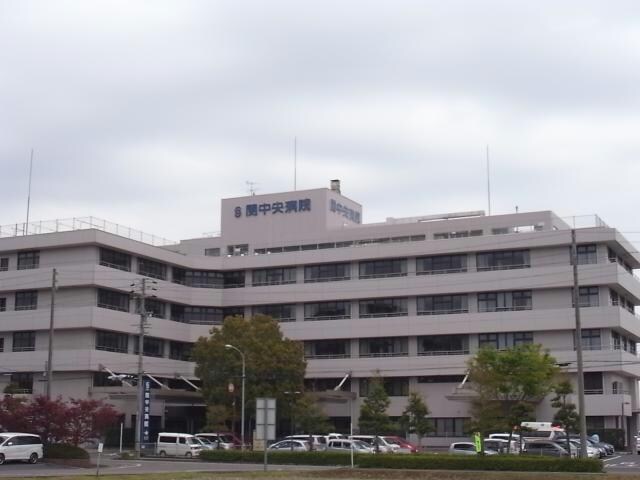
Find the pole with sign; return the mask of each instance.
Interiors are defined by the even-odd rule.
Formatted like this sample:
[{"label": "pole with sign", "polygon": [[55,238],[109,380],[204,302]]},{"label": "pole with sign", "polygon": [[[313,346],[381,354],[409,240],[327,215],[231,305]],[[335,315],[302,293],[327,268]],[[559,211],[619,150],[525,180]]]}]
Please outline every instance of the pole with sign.
[{"label": "pole with sign", "polygon": [[140,419],[140,448],[144,450],[149,442],[150,434],[149,435],[150,419],[150,415],[151,381],[146,378],[143,382],[143,394]]},{"label": "pole with sign", "polygon": [[256,439],[262,441],[264,450],[264,469],[266,472],[268,463],[267,459],[268,441],[276,439],[276,399],[272,398],[256,398]]},{"label": "pole with sign", "polygon": [[96,473],[96,477],[100,475],[100,462],[103,451],[104,444],[99,442],[98,447],[97,467]]},{"label": "pole with sign", "polygon": [[474,435],[474,442],[476,453],[480,454],[482,451],[482,440],[480,432],[475,432]]}]

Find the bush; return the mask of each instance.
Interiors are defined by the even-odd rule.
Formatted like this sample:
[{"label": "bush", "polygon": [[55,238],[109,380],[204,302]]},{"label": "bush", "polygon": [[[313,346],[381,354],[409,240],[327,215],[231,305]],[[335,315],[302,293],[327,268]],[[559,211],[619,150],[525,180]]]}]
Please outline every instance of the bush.
[{"label": "bush", "polygon": [[67,444],[45,444],[44,449],[44,457],[50,459],[89,459],[89,453],[85,450],[79,447]]},{"label": "bush", "polygon": [[[273,464],[313,465],[322,466],[345,466],[350,465],[350,456],[348,453],[332,452],[298,452],[268,451],[268,463]],[[264,458],[264,451],[218,450],[208,450],[200,452],[200,458],[205,461],[220,462],[262,463]],[[356,463],[361,456],[355,455]]]},{"label": "bush", "polygon": [[520,471],[555,472],[602,472],[603,466],[601,461],[596,459],[562,459],[547,457],[519,456],[517,455],[477,456],[436,455],[428,454],[418,454],[414,455],[377,455],[359,456],[357,465],[361,468],[423,469],[460,470]]}]

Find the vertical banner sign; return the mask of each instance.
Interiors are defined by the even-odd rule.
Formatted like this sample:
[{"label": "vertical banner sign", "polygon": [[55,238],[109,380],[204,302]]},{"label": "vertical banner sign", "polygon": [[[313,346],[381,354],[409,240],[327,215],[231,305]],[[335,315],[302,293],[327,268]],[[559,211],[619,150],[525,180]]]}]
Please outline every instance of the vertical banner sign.
[{"label": "vertical banner sign", "polygon": [[476,452],[479,453],[482,451],[482,440],[480,432],[475,432],[474,435],[474,443]]},{"label": "vertical banner sign", "polygon": [[145,448],[145,444],[149,443],[150,439],[149,431],[150,423],[150,399],[151,395],[150,388],[151,380],[143,380],[143,395],[141,412],[140,419],[140,437],[141,448]]}]

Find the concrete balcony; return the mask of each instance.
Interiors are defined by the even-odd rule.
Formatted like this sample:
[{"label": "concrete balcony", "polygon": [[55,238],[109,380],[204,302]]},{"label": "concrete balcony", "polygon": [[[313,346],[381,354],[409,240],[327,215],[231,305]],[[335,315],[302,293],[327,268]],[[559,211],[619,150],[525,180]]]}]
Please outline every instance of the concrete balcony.
[{"label": "concrete balcony", "polygon": [[[585,395],[585,411],[587,416],[620,416],[624,414],[624,416],[631,416],[632,412],[632,399],[631,395],[622,393],[618,394],[608,393],[606,392],[601,394],[589,394]],[[578,401],[578,396],[572,395],[570,401],[577,405]]]}]

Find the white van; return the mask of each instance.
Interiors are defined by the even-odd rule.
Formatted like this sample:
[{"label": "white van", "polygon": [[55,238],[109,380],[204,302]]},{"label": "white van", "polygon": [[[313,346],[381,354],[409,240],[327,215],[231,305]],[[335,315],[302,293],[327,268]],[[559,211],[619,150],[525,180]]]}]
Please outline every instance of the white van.
[{"label": "white van", "polygon": [[22,460],[33,464],[37,463],[39,459],[43,457],[43,446],[41,438],[37,435],[22,433],[14,433],[9,432],[5,433],[0,433],[0,465],[9,460]]},{"label": "white van", "polygon": [[548,440],[553,441],[560,437],[565,437],[565,432],[563,428],[554,426],[551,422],[521,422],[521,437],[525,440]]},{"label": "white van", "polygon": [[183,456],[188,458],[198,456],[203,449],[202,443],[193,435],[180,433],[159,433],[156,445],[156,454],[160,456]]}]

